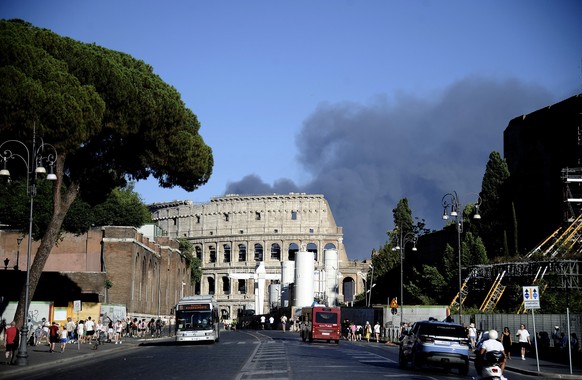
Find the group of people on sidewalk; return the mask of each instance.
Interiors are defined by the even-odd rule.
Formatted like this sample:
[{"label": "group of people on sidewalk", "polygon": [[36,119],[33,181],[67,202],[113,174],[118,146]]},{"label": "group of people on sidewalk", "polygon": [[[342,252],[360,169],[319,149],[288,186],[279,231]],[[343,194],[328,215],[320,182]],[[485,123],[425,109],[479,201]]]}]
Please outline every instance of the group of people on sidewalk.
[{"label": "group of people on sidewalk", "polygon": [[344,332],[345,330],[344,339],[351,341],[361,341],[365,338],[369,342],[374,339],[378,342],[380,342],[381,332],[381,327],[378,321],[373,327],[367,320],[364,325],[358,323],[357,325],[354,321],[344,321]]},{"label": "group of people on sidewalk", "polygon": [[67,318],[67,322],[61,325],[57,321],[50,324],[43,318],[43,325],[38,325],[34,331],[31,344],[36,345],[40,345],[47,341],[49,345],[49,352],[55,352],[57,343],[60,343],[60,352],[64,351],[67,344],[88,344],[110,342],[121,343],[122,333],[122,324],[120,320],[115,322],[111,319],[105,324],[99,319],[96,323],[90,315],[86,320],[80,320],[76,322],[70,317]]},{"label": "group of people on sidewalk", "polygon": [[[268,320],[268,326],[267,324],[267,320],[265,315],[261,315],[259,319],[260,321],[260,325],[262,330],[268,329],[273,330],[275,329],[275,319],[273,315],[270,316]],[[295,331],[296,323],[291,320],[290,322],[285,314],[280,316],[280,322],[281,328],[283,332],[287,331],[289,322],[291,325],[288,331]]]}]

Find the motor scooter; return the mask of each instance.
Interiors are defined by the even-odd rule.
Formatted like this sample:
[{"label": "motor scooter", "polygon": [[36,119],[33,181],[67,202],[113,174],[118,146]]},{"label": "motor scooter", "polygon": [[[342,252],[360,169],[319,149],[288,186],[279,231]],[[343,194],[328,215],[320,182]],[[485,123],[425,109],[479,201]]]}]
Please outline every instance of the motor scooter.
[{"label": "motor scooter", "polygon": [[504,353],[500,351],[489,351],[475,361],[476,370],[482,380],[501,380],[505,379],[502,374],[501,363],[504,361],[505,357]]}]

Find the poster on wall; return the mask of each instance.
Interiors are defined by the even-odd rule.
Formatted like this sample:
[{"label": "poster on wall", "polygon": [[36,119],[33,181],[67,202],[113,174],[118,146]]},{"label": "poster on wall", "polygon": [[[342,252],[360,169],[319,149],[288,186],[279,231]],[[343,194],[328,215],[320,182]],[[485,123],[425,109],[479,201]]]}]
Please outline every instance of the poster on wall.
[{"label": "poster on wall", "polygon": [[100,313],[101,319],[104,324],[110,320],[115,322],[119,320],[122,321],[126,319],[126,309],[125,305],[120,305],[102,304],[101,306]]},{"label": "poster on wall", "polygon": [[[51,303],[47,302],[32,301],[29,307],[28,314],[28,319],[29,325],[35,326],[40,324],[43,317],[50,321],[51,315],[49,315]],[[7,306],[0,317],[1,319],[5,319],[9,323],[14,319],[17,306],[18,302],[11,301]]]}]

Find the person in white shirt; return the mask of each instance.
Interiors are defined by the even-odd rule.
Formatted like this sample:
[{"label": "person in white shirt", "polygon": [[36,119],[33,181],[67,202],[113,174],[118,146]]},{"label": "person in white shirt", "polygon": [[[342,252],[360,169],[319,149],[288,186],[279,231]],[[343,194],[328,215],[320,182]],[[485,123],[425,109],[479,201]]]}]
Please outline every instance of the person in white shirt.
[{"label": "person in white shirt", "polygon": [[471,348],[474,349],[475,349],[476,345],[477,331],[474,323],[470,323],[469,329],[468,330],[468,334],[471,344]]},{"label": "person in white shirt", "polygon": [[88,343],[92,343],[95,331],[95,323],[91,318],[91,316],[90,315],[85,323],[85,329],[88,342]]},{"label": "person in white shirt", "polygon": [[518,338],[518,343],[521,349],[521,356],[522,360],[525,360],[525,356],[526,350],[531,344],[530,335],[524,324],[521,324],[519,329],[516,334]]},{"label": "person in white shirt", "polygon": [[101,333],[105,333],[104,336],[106,336],[106,332],[107,332],[106,326],[104,326],[101,320],[98,320],[95,330],[96,330],[95,335],[96,333],[96,338],[99,343],[105,343],[105,342],[101,340]]},{"label": "person in white shirt", "polygon": [[495,330],[490,330],[488,333],[489,339],[484,341],[482,344],[480,352],[481,358],[488,352],[495,351],[499,351],[503,353],[503,360],[500,364],[501,371],[504,372],[506,362],[506,358],[504,348],[502,343],[498,340],[498,332]]}]

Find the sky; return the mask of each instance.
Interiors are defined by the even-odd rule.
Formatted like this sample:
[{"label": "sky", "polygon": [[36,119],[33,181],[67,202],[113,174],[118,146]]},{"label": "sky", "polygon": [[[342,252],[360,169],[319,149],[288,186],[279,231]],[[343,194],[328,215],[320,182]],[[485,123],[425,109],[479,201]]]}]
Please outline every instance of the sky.
[{"label": "sky", "polygon": [[442,196],[456,190],[462,205],[476,201],[490,152],[503,153],[503,132],[510,120],[582,92],[582,2],[575,0],[405,0],[184,1],[118,0],[0,0],[0,19],[19,18],[63,36],[127,53],[151,65],[156,74],[179,91],[184,102],[197,116],[201,124],[200,134],[213,151],[214,167],[209,183],[190,193],[178,188],[161,189],[155,180],[139,181],[135,189],[146,203],[187,200],[202,204],[224,194],[261,194],[299,192],[323,194],[328,201],[338,226],[343,227],[345,248],[350,259],[366,259],[387,240],[386,231],[394,229],[392,212],[400,199],[407,198],[414,218],[424,219],[431,230],[442,227]]}]

